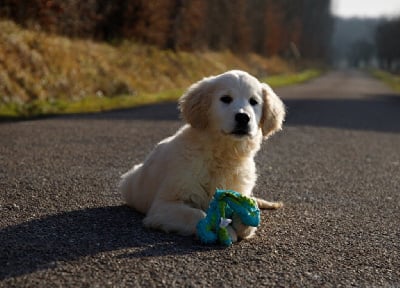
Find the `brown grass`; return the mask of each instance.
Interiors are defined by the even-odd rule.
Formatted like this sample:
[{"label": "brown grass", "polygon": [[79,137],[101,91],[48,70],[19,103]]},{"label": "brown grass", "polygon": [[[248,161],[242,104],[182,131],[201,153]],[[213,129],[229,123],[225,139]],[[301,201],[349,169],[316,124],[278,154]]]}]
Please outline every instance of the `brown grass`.
[{"label": "brown grass", "polygon": [[286,76],[275,78],[268,78],[277,86],[304,81],[319,74],[314,71],[287,76],[294,73],[294,68],[280,58],[265,58],[255,54],[241,56],[235,55],[228,51],[220,52],[209,51],[192,53],[167,51],[126,41],[117,45],[84,40],[72,39],[24,29],[9,21],[0,21],[0,117],[9,117],[32,116],[44,114],[86,112],[133,106],[148,103],[176,99],[186,86],[206,76],[220,73],[232,69],[243,69],[263,79],[267,76],[279,74]]},{"label": "brown grass", "polygon": [[256,55],[248,55],[244,57],[238,57],[227,51],[219,53],[212,52],[192,53],[164,51],[151,47],[128,42],[116,46],[85,40],[71,40],[66,38],[34,31],[24,30],[12,22],[6,21],[0,21],[0,84],[0,96],[2,101],[16,101],[25,102],[36,99],[68,99],[77,100],[90,96],[97,95],[110,97],[123,94],[132,94],[151,93],[183,87],[207,75],[218,73],[233,68],[240,68],[259,75],[267,72],[273,74],[288,72],[290,69],[286,63],[278,59],[266,59]]}]

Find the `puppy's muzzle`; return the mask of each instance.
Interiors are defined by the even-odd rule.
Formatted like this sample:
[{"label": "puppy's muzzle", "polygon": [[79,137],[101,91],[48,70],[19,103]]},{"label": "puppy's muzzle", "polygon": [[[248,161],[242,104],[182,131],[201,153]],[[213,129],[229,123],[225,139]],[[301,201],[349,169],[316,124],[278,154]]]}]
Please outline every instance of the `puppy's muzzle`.
[{"label": "puppy's muzzle", "polygon": [[238,135],[248,135],[249,133],[249,125],[250,118],[248,114],[246,113],[237,113],[235,116],[235,127],[233,133],[233,134]]}]

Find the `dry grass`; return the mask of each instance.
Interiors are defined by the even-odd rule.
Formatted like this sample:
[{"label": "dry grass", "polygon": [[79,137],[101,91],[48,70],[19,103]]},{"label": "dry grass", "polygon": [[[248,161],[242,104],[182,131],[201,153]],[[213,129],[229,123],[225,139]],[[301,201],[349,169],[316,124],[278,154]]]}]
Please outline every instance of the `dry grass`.
[{"label": "dry grass", "polygon": [[205,52],[193,53],[162,51],[153,47],[127,42],[115,46],[86,40],[72,40],[67,38],[34,31],[25,30],[10,21],[0,21],[0,82],[0,116],[28,116],[40,114],[96,111],[157,101],[175,99],[183,88],[205,76],[219,73],[231,69],[242,69],[263,78],[268,70],[269,75],[290,73],[293,69],[285,62],[278,58],[267,59],[255,54],[239,57],[229,52]]}]

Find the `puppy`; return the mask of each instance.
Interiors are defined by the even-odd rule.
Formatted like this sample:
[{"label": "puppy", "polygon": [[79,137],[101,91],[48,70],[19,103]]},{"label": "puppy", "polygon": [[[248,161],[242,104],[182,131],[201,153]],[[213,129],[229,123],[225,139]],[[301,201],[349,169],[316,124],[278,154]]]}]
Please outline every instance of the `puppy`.
[{"label": "puppy", "polygon": [[[262,141],[281,129],[285,114],[285,108],[282,102],[267,84],[261,83],[254,77],[244,71],[235,70],[206,78],[192,85],[178,102],[182,117],[187,123],[174,135],[161,141],[142,163],[135,166],[121,177],[119,189],[127,205],[146,215],[143,222],[146,227],[158,229],[168,232],[177,232],[183,235],[196,234],[196,224],[203,218],[216,189],[232,189],[250,198],[257,178],[254,156],[259,149]],[[238,217],[234,218],[228,230],[233,240],[249,238],[253,236],[256,228],[243,225]],[[266,201],[255,197],[259,208],[272,209],[281,207],[281,203]]]}]

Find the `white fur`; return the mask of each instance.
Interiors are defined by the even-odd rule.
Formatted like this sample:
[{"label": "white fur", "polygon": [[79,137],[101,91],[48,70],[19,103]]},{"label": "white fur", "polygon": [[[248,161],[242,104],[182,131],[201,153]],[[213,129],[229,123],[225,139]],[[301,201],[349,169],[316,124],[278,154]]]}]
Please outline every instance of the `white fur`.
[{"label": "white fur", "polygon": [[[267,84],[262,84],[254,77],[243,71],[233,70],[220,75],[206,78],[192,85],[179,101],[182,117],[188,123],[174,135],[161,141],[142,163],[135,166],[121,177],[119,188],[127,205],[146,215],[142,223],[147,227],[188,235],[196,233],[196,225],[203,217],[216,188],[234,190],[250,197],[257,178],[254,157],[264,139],[281,129],[285,114],[284,105]],[[251,237],[257,229],[242,225],[235,217],[229,230],[234,239]],[[248,131],[246,135],[233,135],[237,122],[234,117],[238,113],[244,113],[249,116]],[[279,208],[281,204],[256,198],[259,208]],[[226,104],[220,100],[225,96],[229,96],[232,101]]]}]

